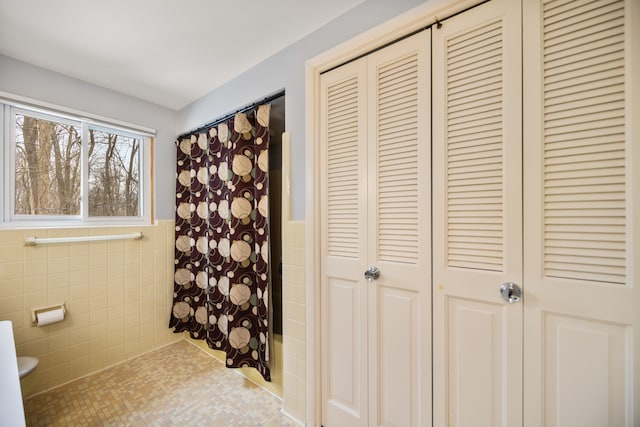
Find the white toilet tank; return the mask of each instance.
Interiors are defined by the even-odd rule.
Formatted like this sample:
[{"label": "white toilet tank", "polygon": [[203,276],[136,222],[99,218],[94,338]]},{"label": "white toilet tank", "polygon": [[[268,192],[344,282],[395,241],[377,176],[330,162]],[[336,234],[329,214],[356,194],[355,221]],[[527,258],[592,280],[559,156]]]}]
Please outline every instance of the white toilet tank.
[{"label": "white toilet tank", "polygon": [[12,325],[11,321],[0,321],[0,385],[0,414],[0,426],[15,426],[20,427],[25,426],[25,422],[18,367]]}]

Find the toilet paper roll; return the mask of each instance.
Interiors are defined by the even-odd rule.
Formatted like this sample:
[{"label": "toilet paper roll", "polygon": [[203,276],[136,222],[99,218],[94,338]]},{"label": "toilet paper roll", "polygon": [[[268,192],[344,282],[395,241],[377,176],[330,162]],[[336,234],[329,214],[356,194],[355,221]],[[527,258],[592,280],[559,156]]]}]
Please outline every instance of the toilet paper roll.
[{"label": "toilet paper roll", "polygon": [[64,320],[64,312],[62,308],[41,312],[36,313],[37,326],[44,326]]}]

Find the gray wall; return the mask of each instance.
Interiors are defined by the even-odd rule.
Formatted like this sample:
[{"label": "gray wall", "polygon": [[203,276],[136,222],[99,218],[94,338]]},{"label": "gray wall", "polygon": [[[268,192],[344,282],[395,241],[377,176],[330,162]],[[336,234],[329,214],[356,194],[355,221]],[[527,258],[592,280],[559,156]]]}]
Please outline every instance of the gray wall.
[{"label": "gray wall", "polygon": [[[292,219],[304,219],[305,187],[305,61],[367,30],[424,2],[424,0],[369,0],[355,8],[294,44],[286,48],[180,111],[178,124],[180,132],[186,132],[249,103],[285,88],[286,96],[286,129],[291,134],[292,180]],[[274,25],[286,25],[286,23],[274,23]],[[256,41],[256,50],[260,42]]]},{"label": "gray wall", "polygon": [[424,0],[368,0],[301,40],[293,44],[178,112],[57,73],[0,55],[0,91],[22,96],[155,129],[157,133],[155,144],[155,199],[157,219],[173,219],[175,207],[175,151],[174,140],[178,135],[282,89],[286,90],[286,127],[292,137],[292,219],[305,219],[305,61],[379,24],[424,2]]},{"label": "gray wall", "polygon": [[173,219],[175,207],[175,147],[174,142],[177,131],[177,115],[175,111],[60,74],[50,71],[4,56],[0,54],[0,91],[22,96],[68,108],[69,108],[158,130],[154,146],[156,202],[156,219]]}]

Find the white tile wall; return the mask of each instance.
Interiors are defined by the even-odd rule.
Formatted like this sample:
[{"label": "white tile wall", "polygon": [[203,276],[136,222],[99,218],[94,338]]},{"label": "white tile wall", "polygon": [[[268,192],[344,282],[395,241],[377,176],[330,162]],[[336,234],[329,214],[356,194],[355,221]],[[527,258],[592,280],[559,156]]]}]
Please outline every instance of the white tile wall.
[{"label": "white tile wall", "polygon": [[[182,334],[173,334],[168,325],[173,289],[173,243],[174,221],[161,221],[156,225],[132,229],[119,227],[60,229],[0,230],[0,320],[11,320],[13,324],[17,355],[38,356],[41,364],[32,374],[22,380],[23,395],[27,396],[56,386],[182,338]],[[145,238],[138,240],[83,242],[24,247],[24,236],[51,237],[120,234],[141,230]],[[30,326],[30,308],[65,302],[69,312],[63,322],[43,327]]]},{"label": "white tile wall", "polygon": [[306,384],[306,317],[305,252],[305,226],[303,221],[285,221],[283,225],[283,364],[283,385],[284,411],[292,417],[302,422],[305,418]]},{"label": "white tile wall", "polygon": [[[173,334],[168,325],[173,289],[173,221],[160,221],[157,225],[132,229],[119,227],[64,229],[0,230],[0,320],[12,320],[18,355],[38,356],[40,360],[39,368],[22,381],[23,394],[27,396],[46,390],[182,338],[183,334]],[[304,221],[285,221],[283,229],[283,388],[284,412],[302,422],[305,417],[306,379],[305,234]],[[24,238],[28,236],[47,237],[121,234],[141,230],[145,238],[139,240],[87,242],[24,247]],[[30,308],[65,302],[69,314],[63,322],[39,328],[30,326]]]}]

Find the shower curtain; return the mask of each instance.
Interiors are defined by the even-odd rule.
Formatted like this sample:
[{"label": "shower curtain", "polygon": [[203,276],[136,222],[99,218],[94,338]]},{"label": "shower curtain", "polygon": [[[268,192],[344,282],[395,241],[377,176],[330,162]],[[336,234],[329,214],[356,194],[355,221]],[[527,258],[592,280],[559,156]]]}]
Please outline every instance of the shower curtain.
[{"label": "shower curtain", "polygon": [[269,294],[268,156],[269,134],[268,130],[270,105],[266,103],[247,113],[237,113],[233,118],[197,133],[184,135],[177,140],[177,161],[174,292],[170,324],[176,333],[188,331],[192,338],[205,340],[210,348],[226,352],[226,367],[254,367],[269,381]]}]

